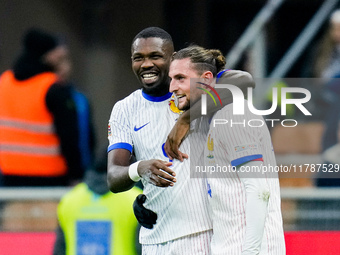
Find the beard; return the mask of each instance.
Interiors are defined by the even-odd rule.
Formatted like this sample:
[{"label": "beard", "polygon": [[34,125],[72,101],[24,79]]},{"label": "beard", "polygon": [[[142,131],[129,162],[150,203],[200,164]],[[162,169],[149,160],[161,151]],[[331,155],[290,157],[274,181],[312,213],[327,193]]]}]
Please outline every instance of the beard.
[{"label": "beard", "polygon": [[157,96],[161,96],[169,92],[169,86],[170,84],[169,79],[166,79],[162,81],[156,81],[155,83],[151,84],[146,84],[142,82],[142,88],[145,93],[150,95]]}]

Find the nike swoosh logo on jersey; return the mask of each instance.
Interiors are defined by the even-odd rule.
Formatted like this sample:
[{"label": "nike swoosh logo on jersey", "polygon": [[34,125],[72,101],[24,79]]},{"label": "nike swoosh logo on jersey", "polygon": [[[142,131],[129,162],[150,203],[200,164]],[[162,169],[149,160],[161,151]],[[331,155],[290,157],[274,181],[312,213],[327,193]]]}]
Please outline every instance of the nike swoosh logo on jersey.
[{"label": "nike swoosh logo on jersey", "polygon": [[141,129],[150,123],[150,122],[147,123],[137,128],[135,125],[134,130],[135,131],[137,131]]}]

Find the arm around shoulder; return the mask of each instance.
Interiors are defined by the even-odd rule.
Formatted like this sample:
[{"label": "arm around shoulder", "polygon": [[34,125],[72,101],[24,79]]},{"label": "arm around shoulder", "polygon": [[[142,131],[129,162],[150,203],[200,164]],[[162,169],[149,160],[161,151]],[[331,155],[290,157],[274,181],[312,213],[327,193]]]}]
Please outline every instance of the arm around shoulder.
[{"label": "arm around shoulder", "polygon": [[[251,74],[247,72],[239,70],[227,70],[221,75],[217,82],[217,84],[226,84],[233,85],[237,87],[242,90],[243,94],[246,95],[247,93],[248,88],[255,88],[255,82]],[[231,91],[227,89],[216,89],[219,94],[222,102],[224,106],[233,102],[233,99]],[[213,106],[213,102],[208,101],[208,107],[212,108]]]}]

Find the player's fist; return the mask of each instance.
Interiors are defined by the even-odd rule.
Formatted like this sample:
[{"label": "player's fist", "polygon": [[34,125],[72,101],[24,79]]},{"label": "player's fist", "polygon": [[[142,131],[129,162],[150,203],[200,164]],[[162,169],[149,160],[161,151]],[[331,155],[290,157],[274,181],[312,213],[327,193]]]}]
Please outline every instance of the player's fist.
[{"label": "player's fist", "polygon": [[171,169],[168,167],[172,165],[172,163],[170,162],[155,159],[151,160],[141,161],[138,165],[138,169],[137,169],[139,176],[146,180],[150,183],[156,186],[163,187],[173,186],[175,184],[176,180],[175,176],[176,176],[175,172]]}]

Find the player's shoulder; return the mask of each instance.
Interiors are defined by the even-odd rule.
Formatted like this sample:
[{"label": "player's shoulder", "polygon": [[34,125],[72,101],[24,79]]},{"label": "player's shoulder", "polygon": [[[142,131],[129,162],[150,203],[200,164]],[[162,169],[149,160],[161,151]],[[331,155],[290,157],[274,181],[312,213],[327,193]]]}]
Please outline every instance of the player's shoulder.
[{"label": "player's shoulder", "polygon": [[122,99],[118,101],[117,101],[115,105],[119,105],[130,104],[134,102],[138,101],[142,99],[142,94],[141,89],[137,89],[139,90],[136,90],[129,95]]},{"label": "player's shoulder", "polygon": [[[245,117],[245,118],[249,118],[252,114],[249,108],[248,104],[248,100],[247,100],[243,98],[239,98],[237,103],[235,102],[233,102],[224,106],[219,110],[217,111],[213,117],[214,118],[223,118],[221,117],[228,118],[232,118],[235,116],[239,116],[241,115]],[[242,111],[239,109],[243,109]],[[237,115],[236,113],[237,111]]]},{"label": "player's shoulder", "polygon": [[[237,103],[233,102],[231,103],[226,105],[221,108],[217,113],[221,114],[225,114],[227,113],[233,115],[234,113],[233,109],[236,107]],[[238,101],[238,103],[242,103],[242,105],[246,106],[246,100],[242,98],[239,98]]]},{"label": "player's shoulder", "polygon": [[217,74],[217,78],[219,79],[228,78],[242,78],[250,80],[254,80],[253,79],[252,75],[248,72],[240,70],[228,69],[226,69],[221,71]]},{"label": "player's shoulder", "polygon": [[248,84],[247,86],[250,87],[255,87],[255,82],[251,74],[248,72],[240,70],[227,69],[220,71],[217,75],[217,83],[222,84]]},{"label": "player's shoulder", "polygon": [[140,89],[133,92],[129,95],[122,99],[117,101],[114,105],[113,107],[113,111],[111,112],[115,112],[116,115],[118,113],[122,114],[122,111],[129,111],[129,109],[135,109],[142,99],[142,96],[141,89]]}]

